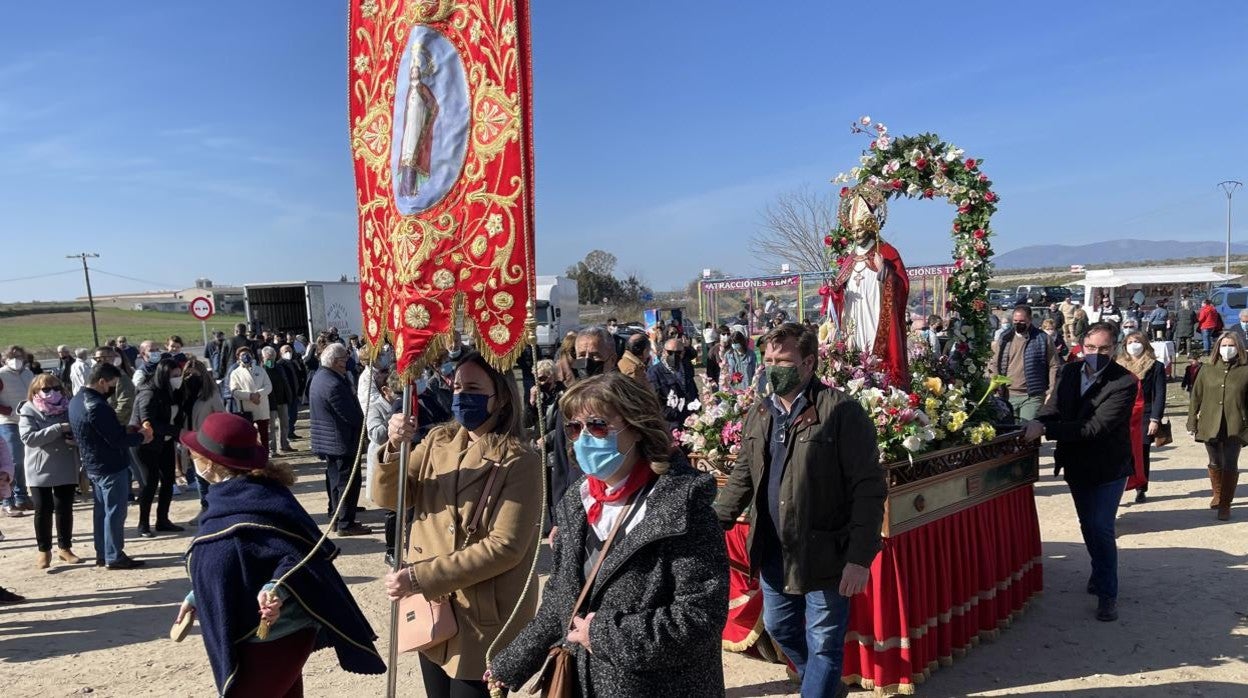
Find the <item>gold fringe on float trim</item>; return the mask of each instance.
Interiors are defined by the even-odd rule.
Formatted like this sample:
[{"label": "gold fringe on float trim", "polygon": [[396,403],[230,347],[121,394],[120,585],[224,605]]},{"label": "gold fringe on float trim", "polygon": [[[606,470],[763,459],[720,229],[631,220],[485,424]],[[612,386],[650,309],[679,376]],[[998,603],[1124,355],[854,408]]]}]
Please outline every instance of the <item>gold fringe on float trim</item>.
[{"label": "gold fringe on float trim", "polygon": [[[982,630],[970,638],[966,645],[951,649],[952,654],[929,661],[922,671],[911,675],[909,683],[899,683],[878,687],[873,680],[857,674],[843,676],[843,681],[851,685],[855,683],[881,697],[896,695],[915,695],[917,685],[923,684],[937,668],[952,666],[955,660],[963,658],[969,650],[984,641],[994,641],[998,639],[1001,631],[1009,628],[1043,592],[1035,591],[1027,598],[1019,608],[997,622],[997,629]],[[981,600],[994,598],[997,592],[1007,589],[1041,560],[1037,557],[986,592],[978,592],[968,602],[954,606],[948,611],[938,614],[916,628],[911,628],[906,637],[892,637],[882,641],[877,641],[870,637],[851,632],[846,635],[846,641],[855,641],[864,646],[871,646],[877,653],[899,648],[910,648],[911,640],[923,637],[929,630],[937,627],[937,621],[944,623],[956,615],[962,615]]]}]

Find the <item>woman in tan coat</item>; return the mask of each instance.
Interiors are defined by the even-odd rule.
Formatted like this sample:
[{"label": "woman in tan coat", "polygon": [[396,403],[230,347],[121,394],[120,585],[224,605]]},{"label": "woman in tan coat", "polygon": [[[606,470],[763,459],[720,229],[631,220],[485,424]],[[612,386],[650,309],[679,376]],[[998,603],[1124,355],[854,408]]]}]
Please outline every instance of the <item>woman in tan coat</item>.
[{"label": "woman in tan coat", "polygon": [[[456,420],[433,429],[410,453],[407,482],[408,502],[415,512],[405,558],[411,565],[385,577],[387,592],[393,600],[418,592],[429,598],[451,596],[459,632],[447,642],[419,653],[425,693],[432,698],[489,695],[484,680],[487,649],[496,642],[500,649],[535,615],[538,597],[536,581],[526,589],[531,563],[539,542],[543,476],[540,458],[521,438],[521,405],[514,380],[489,366],[475,351],[459,360],[454,374],[452,411]],[[397,507],[398,453],[401,444],[416,437],[416,418],[397,415],[389,423],[389,442],[381,448],[372,481],[374,503],[391,511]],[[481,501],[487,506],[475,536],[465,530]],[[499,469],[493,483],[494,493],[483,494],[493,468]],[[518,614],[500,640],[499,633],[518,604]]]},{"label": "woman in tan coat", "polygon": [[1218,520],[1228,520],[1238,478],[1237,465],[1241,449],[1248,439],[1248,359],[1243,342],[1236,333],[1226,332],[1219,338],[1209,364],[1197,374],[1189,404],[1188,430],[1196,440],[1205,444],[1209,460],[1209,472],[1213,493],[1211,507],[1218,510]]}]

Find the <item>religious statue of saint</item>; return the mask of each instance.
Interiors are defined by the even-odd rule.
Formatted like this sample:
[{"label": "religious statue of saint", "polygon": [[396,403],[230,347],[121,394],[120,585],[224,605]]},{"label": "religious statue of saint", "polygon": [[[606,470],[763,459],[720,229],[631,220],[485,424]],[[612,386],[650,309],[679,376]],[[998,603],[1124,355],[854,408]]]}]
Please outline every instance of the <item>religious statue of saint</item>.
[{"label": "religious statue of saint", "polygon": [[435,64],[431,53],[425,46],[418,44],[412,47],[401,141],[396,195],[406,197],[417,197],[420,186],[430,178],[434,127],[439,111],[437,99],[428,83],[435,73]]},{"label": "religious statue of saint", "polygon": [[833,317],[849,347],[879,357],[892,384],[908,391],[910,379],[908,362],[906,321],[909,283],[905,267],[896,248],[880,239],[879,232],[886,217],[885,196],[876,189],[861,185],[842,200],[839,213],[840,226],[852,234],[854,245],[849,254],[838,261],[837,273],[830,290]]}]

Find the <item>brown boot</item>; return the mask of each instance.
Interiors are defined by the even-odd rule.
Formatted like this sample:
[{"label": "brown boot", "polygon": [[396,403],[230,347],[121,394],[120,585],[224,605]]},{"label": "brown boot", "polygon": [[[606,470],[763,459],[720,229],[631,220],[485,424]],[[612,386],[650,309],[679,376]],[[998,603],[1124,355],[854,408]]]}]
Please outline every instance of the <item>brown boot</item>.
[{"label": "brown boot", "polygon": [[1217,519],[1225,521],[1230,519],[1230,509],[1233,501],[1238,479],[1238,471],[1227,471],[1222,473],[1220,487],[1219,506],[1217,512]]},{"label": "brown boot", "polygon": [[50,566],[51,558],[51,552],[43,552],[41,551],[37,553],[37,569],[46,569]]},{"label": "brown boot", "polygon": [[1218,509],[1219,505],[1221,492],[1222,470],[1220,468],[1210,467],[1208,469],[1211,482],[1212,492],[1212,499],[1210,505],[1210,509]]},{"label": "brown boot", "polygon": [[71,549],[66,548],[58,550],[58,556],[61,560],[69,564],[78,564],[82,562],[82,559],[74,554]]}]

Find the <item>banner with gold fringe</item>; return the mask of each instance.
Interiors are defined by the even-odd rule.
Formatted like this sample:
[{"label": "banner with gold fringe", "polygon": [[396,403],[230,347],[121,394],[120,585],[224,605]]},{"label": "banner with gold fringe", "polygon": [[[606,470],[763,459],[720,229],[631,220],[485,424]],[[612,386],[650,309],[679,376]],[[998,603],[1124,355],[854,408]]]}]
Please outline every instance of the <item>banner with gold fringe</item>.
[{"label": "banner with gold fringe", "polygon": [[374,347],[387,335],[393,339],[399,371],[410,372],[438,342],[448,343],[457,312],[462,309],[466,327],[477,335],[477,347],[495,366],[508,367],[523,348],[534,276],[534,245],[530,38],[528,0],[351,0],[349,27],[349,110],[359,216],[359,257],[364,330]]}]

